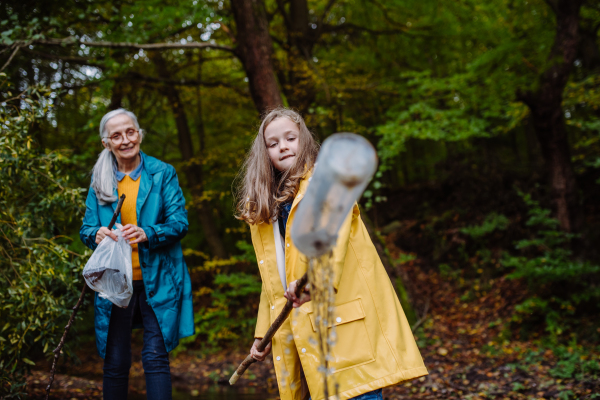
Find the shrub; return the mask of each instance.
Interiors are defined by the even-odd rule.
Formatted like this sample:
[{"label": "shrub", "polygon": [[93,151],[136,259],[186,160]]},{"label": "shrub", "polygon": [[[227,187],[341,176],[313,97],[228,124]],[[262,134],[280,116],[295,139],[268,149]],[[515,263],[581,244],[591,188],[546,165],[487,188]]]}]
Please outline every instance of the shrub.
[{"label": "shrub", "polygon": [[[196,300],[201,296],[207,296],[208,305],[201,307],[195,314],[196,333],[191,337],[183,339],[174,354],[184,350],[188,344],[197,343],[203,352],[211,352],[224,348],[241,345],[245,346],[252,342],[261,290],[261,283],[258,274],[256,257],[252,244],[242,241],[237,241],[236,246],[242,253],[225,260],[207,260],[201,268],[192,269],[192,273],[200,271],[211,272],[210,281],[206,286],[200,287],[196,293]],[[241,268],[249,267],[254,273],[240,272]]]},{"label": "shrub", "polygon": [[533,230],[533,237],[516,242],[516,249],[521,253],[517,255],[504,254],[502,265],[513,270],[507,277],[513,279],[523,279],[529,284],[530,296],[515,309],[514,321],[521,322],[526,319],[542,319],[548,332],[553,335],[560,335],[568,324],[569,318],[585,305],[595,306],[600,298],[600,287],[598,283],[600,275],[600,267],[589,262],[575,259],[569,245],[576,235],[558,230],[559,222],[550,216],[550,211],[543,208],[527,194],[519,193],[529,208],[526,225]]},{"label": "shrub", "polygon": [[[39,88],[32,88],[13,99],[4,100],[0,107],[0,285],[0,322],[0,397],[21,397],[24,385],[24,375],[30,366],[36,364],[31,360],[42,354],[50,356],[60,337],[80,292],[82,281],[79,277],[85,258],[69,249],[72,239],[67,236],[70,223],[81,218],[83,210],[83,189],[71,188],[67,171],[68,160],[64,153],[56,152],[46,154],[38,149],[30,129],[45,116],[50,106],[48,92]],[[0,82],[5,96],[12,97],[6,82]],[[0,80],[7,78],[4,74],[0,74]]]}]

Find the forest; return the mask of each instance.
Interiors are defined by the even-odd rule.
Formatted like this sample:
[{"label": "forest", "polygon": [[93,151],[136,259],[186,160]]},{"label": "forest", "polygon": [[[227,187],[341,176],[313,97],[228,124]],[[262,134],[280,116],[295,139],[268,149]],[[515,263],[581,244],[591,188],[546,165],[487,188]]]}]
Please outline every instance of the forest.
[{"label": "forest", "polygon": [[[79,239],[92,168],[103,148],[97,131],[104,113],[122,107],[135,112],[145,133],[142,151],[175,166],[188,210],[189,230],[181,245],[192,280],[195,332],[169,354],[179,399],[276,399],[278,391],[271,360],[252,366],[233,393],[226,382],[252,344],[262,284],[247,224],[234,217],[240,167],[257,133],[263,112],[281,105],[298,110],[320,143],[336,132],[353,132],[366,138],[376,147],[380,166],[360,201],[361,213],[399,297],[430,375],[383,391],[385,399],[600,399],[600,35],[600,3],[593,0],[112,0],[6,0],[0,6],[0,398],[43,398],[55,349],[81,291],[83,266],[92,253]],[[102,361],[95,352],[93,299],[89,292],[63,348],[51,398],[101,398]],[[139,359],[134,358],[131,393],[145,395]],[[134,332],[134,346],[141,346],[141,335]]]}]

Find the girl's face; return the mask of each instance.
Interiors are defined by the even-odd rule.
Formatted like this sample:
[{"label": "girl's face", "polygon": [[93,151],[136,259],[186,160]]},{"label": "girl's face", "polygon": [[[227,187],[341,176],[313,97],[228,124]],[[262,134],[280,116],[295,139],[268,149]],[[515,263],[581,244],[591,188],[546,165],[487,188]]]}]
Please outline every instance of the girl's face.
[{"label": "girl's face", "polygon": [[264,132],[264,138],[270,159],[274,167],[280,171],[284,171],[290,168],[295,161],[298,149],[299,129],[296,123],[286,117],[281,117],[270,122],[267,126]]}]

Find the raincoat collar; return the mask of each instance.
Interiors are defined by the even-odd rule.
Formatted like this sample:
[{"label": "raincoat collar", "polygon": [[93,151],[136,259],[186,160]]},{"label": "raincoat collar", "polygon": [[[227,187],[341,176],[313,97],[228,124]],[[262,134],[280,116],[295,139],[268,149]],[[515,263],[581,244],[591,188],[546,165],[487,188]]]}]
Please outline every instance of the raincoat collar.
[{"label": "raincoat collar", "polygon": [[127,175],[134,181],[138,181],[137,180],[140,176],[144,167],[144,159],[141,154],[141,150],[140,152],[140,162],[138,166],[135,170],[128,174],[122,172],[118,170],[118,167],[116,161],[113,164],[113,169],[117,179],[117,181],[121,182],[123,178]]},{"label": "raincoat collar", "polygon": [[[137,201],[136,202],[136,212],[138,217],[140,216],[140,212],[152,188],[152,175],[164,170],[168,164],[161,162],[156,158],[147,155],[140,150],[141,161],[140,163],[143,167],[140,174],[141,178]],[[113,211],[117,209],[116,208],[118,201],[116,201],[111,204]],[[118,199],[118,188],[114,187],[114,194]],[[120,213],[117,220],[120,224]],[[140,223],[139,219],[137,223]]]}]

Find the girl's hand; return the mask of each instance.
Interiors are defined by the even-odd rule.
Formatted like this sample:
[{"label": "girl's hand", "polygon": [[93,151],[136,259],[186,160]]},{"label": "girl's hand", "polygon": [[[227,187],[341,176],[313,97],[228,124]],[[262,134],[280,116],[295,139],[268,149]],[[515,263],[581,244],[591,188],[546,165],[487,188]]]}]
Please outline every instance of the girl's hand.
[{"label": "girl's hand", "polygon": [[[131,224],[127,224],[120,229],[123,233],[123,239],[127,240],[130,245],[138,243],[147,241],[148,239],[143,229],[142,229],[137,226]],[[129,241],[129,240],[133,238],[135,240]]]},{"label": "girl's hand", "polygon": [[96,244],[98,244],[107,236],[111,237],[114,241],[118,241],[118,240],[117,236],[113,233],[106,227],[102,227],[97,231],[95,240]]},{"label": "girl's hand", "polygon": [[293,308],[298,308],[303,304],[311,300],[310,294],[308,290],[309,286],[308,283],[305,287],[299,299],[295,294],[298,280],[291,282],[284,294],[285,298],[293,302]]},{"label": "girl's hand", "polygon": [[258,361],[264,361],[267,356],[271,351],[272,346],[270,341],[268,344],[263,351],[264,352],[259,352],[257,349],[258,344],[260,343],[261,339],[255,339],[254,343],[250,351],[251,356]]}]

